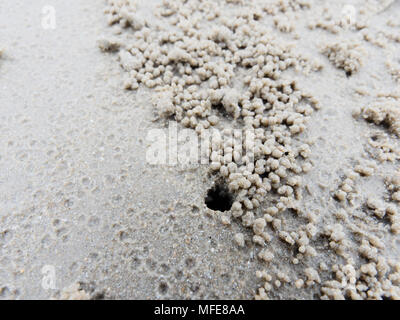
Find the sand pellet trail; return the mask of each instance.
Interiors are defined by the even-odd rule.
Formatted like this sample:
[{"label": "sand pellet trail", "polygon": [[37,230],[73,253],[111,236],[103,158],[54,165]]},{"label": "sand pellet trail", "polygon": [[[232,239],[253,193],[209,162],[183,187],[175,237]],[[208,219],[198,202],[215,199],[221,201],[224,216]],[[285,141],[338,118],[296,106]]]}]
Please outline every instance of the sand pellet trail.
[{"label": "sand pellet trail", "polygon": [[[0,87],[9,97],[0,99],[5,111],[0,117],[0,298],[44,298],[66,299],[400,299],[400,1],[388,0],[323,1],[319,0],[177,0],[173,1],[109,0],[102,2],[80,0],[68,18],[63,17],[63,1],[54,1],[61,22],[45,42],[40,29],[3,43],[3,36],[13,28],[0,29]],[[29,71],[40,80],[33,84],[18,78],[16,74]],[[41,68],[28,62],[48,56]],[[47,43],[47,51],[36,43]]]}]

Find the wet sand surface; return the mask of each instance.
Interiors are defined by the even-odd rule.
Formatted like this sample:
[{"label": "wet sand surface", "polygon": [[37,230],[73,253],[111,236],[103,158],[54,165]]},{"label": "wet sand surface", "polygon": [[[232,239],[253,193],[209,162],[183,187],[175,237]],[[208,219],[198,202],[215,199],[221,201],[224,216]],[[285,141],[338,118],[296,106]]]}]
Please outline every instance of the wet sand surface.
[{"label": "wet sand surface", "polygon": [[[312,102],[309,107],[294,109],[306,118],[303,129],[285,128],[292,141],[281,145],[295,154],[289,176],[278,171],[285,163],[286,152],[276,144],[264,159],[270,175],[259,174],[267,180],[250,184],[267,192],[260,201],[238,181],[238,189],[225,171],[234,170],[232,166],[214,163],[187,168],[177,165],[150,165],[146,156],[150,142],[145,138],[152,129],[167,129],[171,124],[197,131],[197,121],[219,121],[215,128],[244,128],[244,117],[229,90],[221,100],[223,113],[207,114],[206,106],[187,122],[175,106],[168,110],[171,86],[164,77],[157,86],[131,71],[147,66],[130,67],[136,43],[135,36],[148,32],[156,37],[170,23],[176,17],[181,20],[198,2],[190,1],[179,9],[172,7],[157,9],[158,1],[139,1],[136,8],[126,1],[73,0],[73,4],[55,0],[50,5],[55,9],[56,27],[48,30],[42,25],[47,1],[14,1],[0,3],[0,108],[0,299],[66,298],[145,299],[239,299],[400,298],[399,223],[400,179],[398,170],[400,89],[398,79],[400,44],[399,1],[339,1],[334,4],[320,1],[270,1],[271,6],[245,5],[237,1],[217,2],[221,16],[261,10],[260,16],[244,17],[248,25],[264,22],[272,38],[270,51],[293,42],[294,52],[279,75],[270,74],[270,88],[286,87],[276,80],[295,81],[302,98]],[[241,83],[246,75],[255,80],[253,55],[246,61],[237,62],[231,80],[228,71],[210,67],[211,74],[221,74],[217,88],[238,88],[240,103],[250,85]],[[205,201],[209,188],[222,179],[229,188],[228,192],[235,202],[231,210],[223,212],[208,209]],[[189,63],[181,51],[173,51],[166,65],[176,66],[171,77],[184,78],[179,68]],[[347,29],[341,24],[346,4],[356,8],[358,20]],[[243,41],[236,33],[230,34],[221,28],[215,31],[214,42]],[[214,88],[213,79],[201,80],[201,87]],[[207,93],[207,97],[185,101],[218,99],[218,93]],[[166,45],[180,47],[182,43],[169,37]],[[224,22],[216,17],[211,22],[218,29]],[[158,10],[172,11],[155,18],[150,18]],[[176,86],[173,97],[187,93]],[[209,32],[201,23],[195,32]],[[111,43],[118,43],[118,50],[108,50]],[[279,126],[266,116],[271,129]],[[258,98],[266,104],[269,98],[262,95]],[[190,28],[183,24],[174,24],[183,30]],[[147,40],[145,47],[159,42]],[[192,43],[190,35],[181,42]],[[189,47],[182,46],[185,52],[193,53]],[[135,26],[131,21],[139,21],[143,26]],[[199,71],[193,66],[192,75]]]}]

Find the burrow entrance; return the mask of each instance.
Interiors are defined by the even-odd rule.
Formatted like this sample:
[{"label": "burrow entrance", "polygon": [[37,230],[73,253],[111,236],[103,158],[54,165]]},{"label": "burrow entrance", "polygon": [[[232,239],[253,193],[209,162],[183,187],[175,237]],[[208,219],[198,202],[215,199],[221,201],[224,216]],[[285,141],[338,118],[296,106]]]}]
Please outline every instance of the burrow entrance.
[{"label": "burrow entrance", "polygon": [[234,198],[230,191],[228,189],[226,185],[223,181],[217,181],[212,188],[208,190],[205,200],[205,203],[209,209],[216,211],[221,211],[221,212],[230,210],[232,206]]}]

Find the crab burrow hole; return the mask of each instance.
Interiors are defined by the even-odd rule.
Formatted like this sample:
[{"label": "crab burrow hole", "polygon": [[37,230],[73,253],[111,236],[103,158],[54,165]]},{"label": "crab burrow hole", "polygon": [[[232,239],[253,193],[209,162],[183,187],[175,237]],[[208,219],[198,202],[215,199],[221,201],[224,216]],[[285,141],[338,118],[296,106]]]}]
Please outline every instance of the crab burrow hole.
[{"label": "crab burrow hole", "polygon": [[221,181],[218,181],[209,189],[205,198],[205,203],[209,209],[216,211],[220,211],[222,212],[230,210],[232,206],[234,199],[233,195],[229,190],[225,182]]}]

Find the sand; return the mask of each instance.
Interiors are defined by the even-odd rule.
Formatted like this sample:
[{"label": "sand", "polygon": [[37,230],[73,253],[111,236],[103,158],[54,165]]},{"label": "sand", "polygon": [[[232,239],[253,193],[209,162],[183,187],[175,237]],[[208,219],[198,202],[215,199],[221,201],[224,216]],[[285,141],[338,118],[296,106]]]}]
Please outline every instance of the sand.
[{"label": "sand", "polygon": [[[265,27],[278,45],[292,45],[295,65],[284,70],[278,76],[297,83],[301,92],[314,101],[313,112],[302,111],[307,117],[303,130],[292,128],[293,141],[289,145],[299,153],[295,163],[302,168],[274,184],[285,155],[271,152],[281,163],[273,170],[274,162],[267,164],[276,175],[270,177],[271,190],[257,203],[250,197],[240,199],[239,190],[224,191],[244,208],[243,217],[251,211],[253,215],[243,219],[236,203],[230,210],[221,212],[207,208],[207,193],[215,182],[226,179],[224,165],[206,164],[188,168],[177,165],[152,165],[148,163],[149,132],[176,124],[179,131],[186,127],[196,132],[195,119],[188,122],[179,117],[168,93],[161,95],[154,83],[140,83],[136,75],[128,72],[130,59],[125,53],[136,35],[147,28],[157,34],[157,22],[163,29],[168,23],[162,16],[153,18],[158,1],[137,1],[137,9],[129,5],[133,12],[140,12],[140,19],[111,21],[109,13],[103,12],[111,2],[76,0],[73,7],[62,1],[53,1],[51,7],[44,1],[4,1],[0,6],[0,80],[2,109],[0,129],[0,298],[7,299],[57,298],[66,299],[218,299],[366,299],[399,298],[399,172],[398,113],[400,94],[398,78],[400,44],[398,19],[400,12],[400,1],[269,1],[260,15],[251,18]],[[235,91],[224,92],[223,111],[207,121],[242,129],[240,109],[235,108],[242,95],[235,96]],[[220,7],[247,12],[239,1],[219,1]],[[170,52],[170,65],[188,59],[183,51]],[[172,6],[166,16],[183,15]],[[219,86],[230,87],[229,83],[219,80]],[[56,24],[49,18],[54,9]],[[290,178],[301,177],[301,185]],[[240,79],[232,81],[234,87],[240,84]],[[288,188],[293,185],[293,198]],[[251,75],[245,68],[242,75]]]}]

